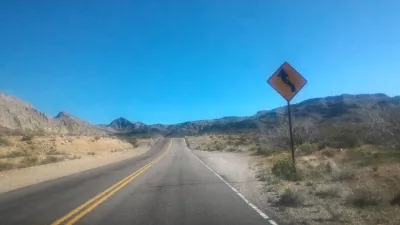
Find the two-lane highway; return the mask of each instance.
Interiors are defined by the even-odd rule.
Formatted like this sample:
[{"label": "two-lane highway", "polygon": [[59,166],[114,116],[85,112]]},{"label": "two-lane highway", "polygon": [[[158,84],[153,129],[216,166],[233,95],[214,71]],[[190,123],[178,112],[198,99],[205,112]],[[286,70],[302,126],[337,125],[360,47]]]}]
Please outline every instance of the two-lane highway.
[{"label": "two-lane highway", "polygon": [[0,195],[0,224],[124,224],[233,224],[273,224],[275,223],[238,193],[209,168],[196,158],[186,146],[183,138],[159,141],[148,153],[139,157],[70,176],[46,182],[20,189]]}]

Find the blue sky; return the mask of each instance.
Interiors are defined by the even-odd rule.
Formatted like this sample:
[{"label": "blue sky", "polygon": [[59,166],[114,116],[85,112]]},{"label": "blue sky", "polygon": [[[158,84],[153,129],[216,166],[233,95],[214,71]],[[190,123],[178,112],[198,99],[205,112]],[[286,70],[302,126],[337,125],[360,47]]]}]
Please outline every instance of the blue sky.
[{"label": "blue sky", "polygon": [[294,103],[310,98],[341,94],[376,93],[385,93],[392,96],[400,94],[399,82],[400,60],[400,1],[346,0],[325,1],[307,0],[263,0],[246,1],[228,0],[159,1],[149,0],[125,1],[0,1],[0,91],[22,98],[49,115],[55,115],[60,111],[66,111],[93,123],[107,123],[120,116],[147,123],[174,123],[193,120],[235,116],[253,115],[259,110],[270,109],[284,105],[285,101],[266,83],[267,78],[286,60],[308,79],[308,85],[293,99]]}]

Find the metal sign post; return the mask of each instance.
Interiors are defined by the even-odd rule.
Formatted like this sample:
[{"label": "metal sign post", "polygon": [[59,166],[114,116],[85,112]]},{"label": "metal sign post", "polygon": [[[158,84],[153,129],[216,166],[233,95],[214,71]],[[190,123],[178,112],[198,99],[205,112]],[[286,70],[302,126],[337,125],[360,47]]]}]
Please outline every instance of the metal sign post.
[{"label": "metal sign post", "polygon": [[281,96],[287,100],[289,126],[290,139],[293,163],[295,163],[295,157],[294,146],[292,126],[290,103],[291,99],[305,86],[307,82],[305,78],[300,75],[295,69],[286,62],[279,67],[279,68],[267,81]]},{"label": "metal sign post", "polygon": [[288,112],[289,126],[290,139],[291,145],[292,159],[294,165],[295,163],[295,158],[294,147],[293,134],[292,127],[291,114],[290,105],[290,101],[287,101]]}]

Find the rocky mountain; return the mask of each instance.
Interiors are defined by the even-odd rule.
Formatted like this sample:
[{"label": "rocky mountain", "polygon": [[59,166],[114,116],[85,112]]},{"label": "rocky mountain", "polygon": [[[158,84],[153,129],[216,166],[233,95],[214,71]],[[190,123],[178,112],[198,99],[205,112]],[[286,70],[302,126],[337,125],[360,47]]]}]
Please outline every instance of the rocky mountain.
[{"label": "rocky mountain", "polygon": [[[367,113],[373,111],[396,109],[400,107],[400,96],[390,97],[384,94],[365,94],[355,95],[343,94],[343,95],[320,98],[309,99],[299,103],[291,105],[292,115],[295,121],[309,119],[317,123],[364,123],[368,118]],[[138,129],[129,124],[119,123],[119,127],[111,124],[109,126],[113,127],[117,130],[122,130],[131,134],[158,133],[166,135],[177,136],[210,132],[238,132],[257,131],[261,127],[268,126],[272,126],[279,123],[279,118],[287,115],[287,107],[281,107],[276,109],[259,111],[255,115],[247,117],[226,117],[218,119],[194,121],[187,122],[171,125],[148,125],[142,124]]]},{"label": "rocky mountain", "polygon": [[101,134],[105,134],[104,130],[101,128],[97,126],[92,125],[89,123],[65,112],[60,112],[54,119],[60,122],[62,126],[66,128],[68,134],[87,135],[89,134],[94,135]]},{"label": "rocky mountain", "polygon": [[106,134],[102,129],[64,112],[59,113],[55,118],[48,116],[34,108],[33,106],[15,97],[0,93],[0,128],[8,130],[25,132],[46,133],[66,134],[77,135],[101,135]]},{"label": "rocky mountain", "polygon": [[[61,112],[55,117],[50,117],[39,111],[29,104],[15,97],[0,93],[0,128],[4,129],[50,133],[80,135],[102,135],[108,133],[122,133],[128,135],[155,135],[178,136],[202,133],[223,132],[243,132],[256,131],[262,128],[273,126],[279,123],[283,116],[287,115],[287,107],[280,107],[275,109],[259,111],[255,115],[246,117],[225,117],[218,119],[192,121],[170,125],[157,124],[149,125],[139,122],[132,122],[125,118],[119,118],[114,120],[108,125],[95,126],[65,112]],[[400,110],[400,96],[390,97],[384,94],[368,94],[352,95],[345,94],[341,95],[310,99],[291,106],[293,119],[295,122],[307,119],[321,124],[332,123],[361,123],[366,122],[369,118],[367,114],[374,111],[396,110]]]}]

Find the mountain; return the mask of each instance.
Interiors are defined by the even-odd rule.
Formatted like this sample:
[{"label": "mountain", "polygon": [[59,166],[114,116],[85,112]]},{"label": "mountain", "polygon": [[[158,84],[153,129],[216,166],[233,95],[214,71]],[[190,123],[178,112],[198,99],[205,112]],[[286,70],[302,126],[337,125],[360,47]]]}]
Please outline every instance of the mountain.
[{"label": "mountain", "polygon": [[[375,111],[381,111],[398,109],[400,106],[400,96],[390,97],[384,94],[367,94],[351,95],[345,94],[337,96],[331,96],[323,98],[316,98],[307,100],[291,106],[292,115],[294,118],[299,120],[304,119],[309,119],[319,123],[363,123],[370,118],[366,115],[370,112]],[[276,123],[278,115],[287,115],[287,107],[282,107],[268,111],[260,111],[254,116],[264,123]]]},{"label": "mountain", "polygon": [[[316,123],[362,123],[369,119],[367,113],[373,111],[380,111],[396,109],[400,108],[400,96],[390,97],[384,94],[366,94],[352,95],[346,94],[306,100],[300,103],[291,105],[292,116],[295,122],[307,119],[314,121]],[[258,111],[255,115],[246,117],[224,117],[219,119],[192,121],[171,125],[148,125],[142,124],[138,129],[128,123],[118,123],[119,127],[112,124],[108,125],[118,130],[122,130],[127,133],[134,134],[156,133],[173,136],[189,135],[201,133],[214,132],[240,132],[257,131],[260,127],[277,125],[282,117],[287,115],[287,106],[269,110]]]},{"label": "mountain", "polygon": [[105,134],[104,130],[101,128],[97,126],[95,126],[70,114],[65,112],[61,112],[54,118],[62,124],[62,126],[66,128],[68,134],[86,135],[90,134],[93,135],[98,135]]},{"label": "mountain", "polygon": [[64,112],[59,113],[55,118],[48,116],[34,108],[33,106],[15,97],[0,93],[0,128],[10,130],[26,132],[63,134],[80,135],[102,135],[106,134],[102,129]]},{"label": "mountain", "polygon": [[[202,133],[235,132],[248,132],[257,131],[261,128],[266,128],[277,125],[287,114],[287,107],[280,107],[275,109],[259,111],[254,116],[240,117],[225,117],[218,119],[191,121],[170,125],[157,124],[149,125],[139,122],[133,122],[123,117],[114,120],[108,125],[95,126],[65,112],[61,112],[55,117],[50,117],[39,111],[29,104],[15,97],[0,93],[0,129],[4,129],[47,133],[81,135],[103,135],[107,133],[111,133],[131,135],[156,135],[175,136],[190,135]],[[294,122],[296,122],[307,119],[319,124],[364,123],[368,121],[368,113],[376,111],[400,110],[400,96],[390,97],[384,94],[364,94],[354,95],[344,94],[342,95],[310,99],[291,105],[291,109]]]}]

